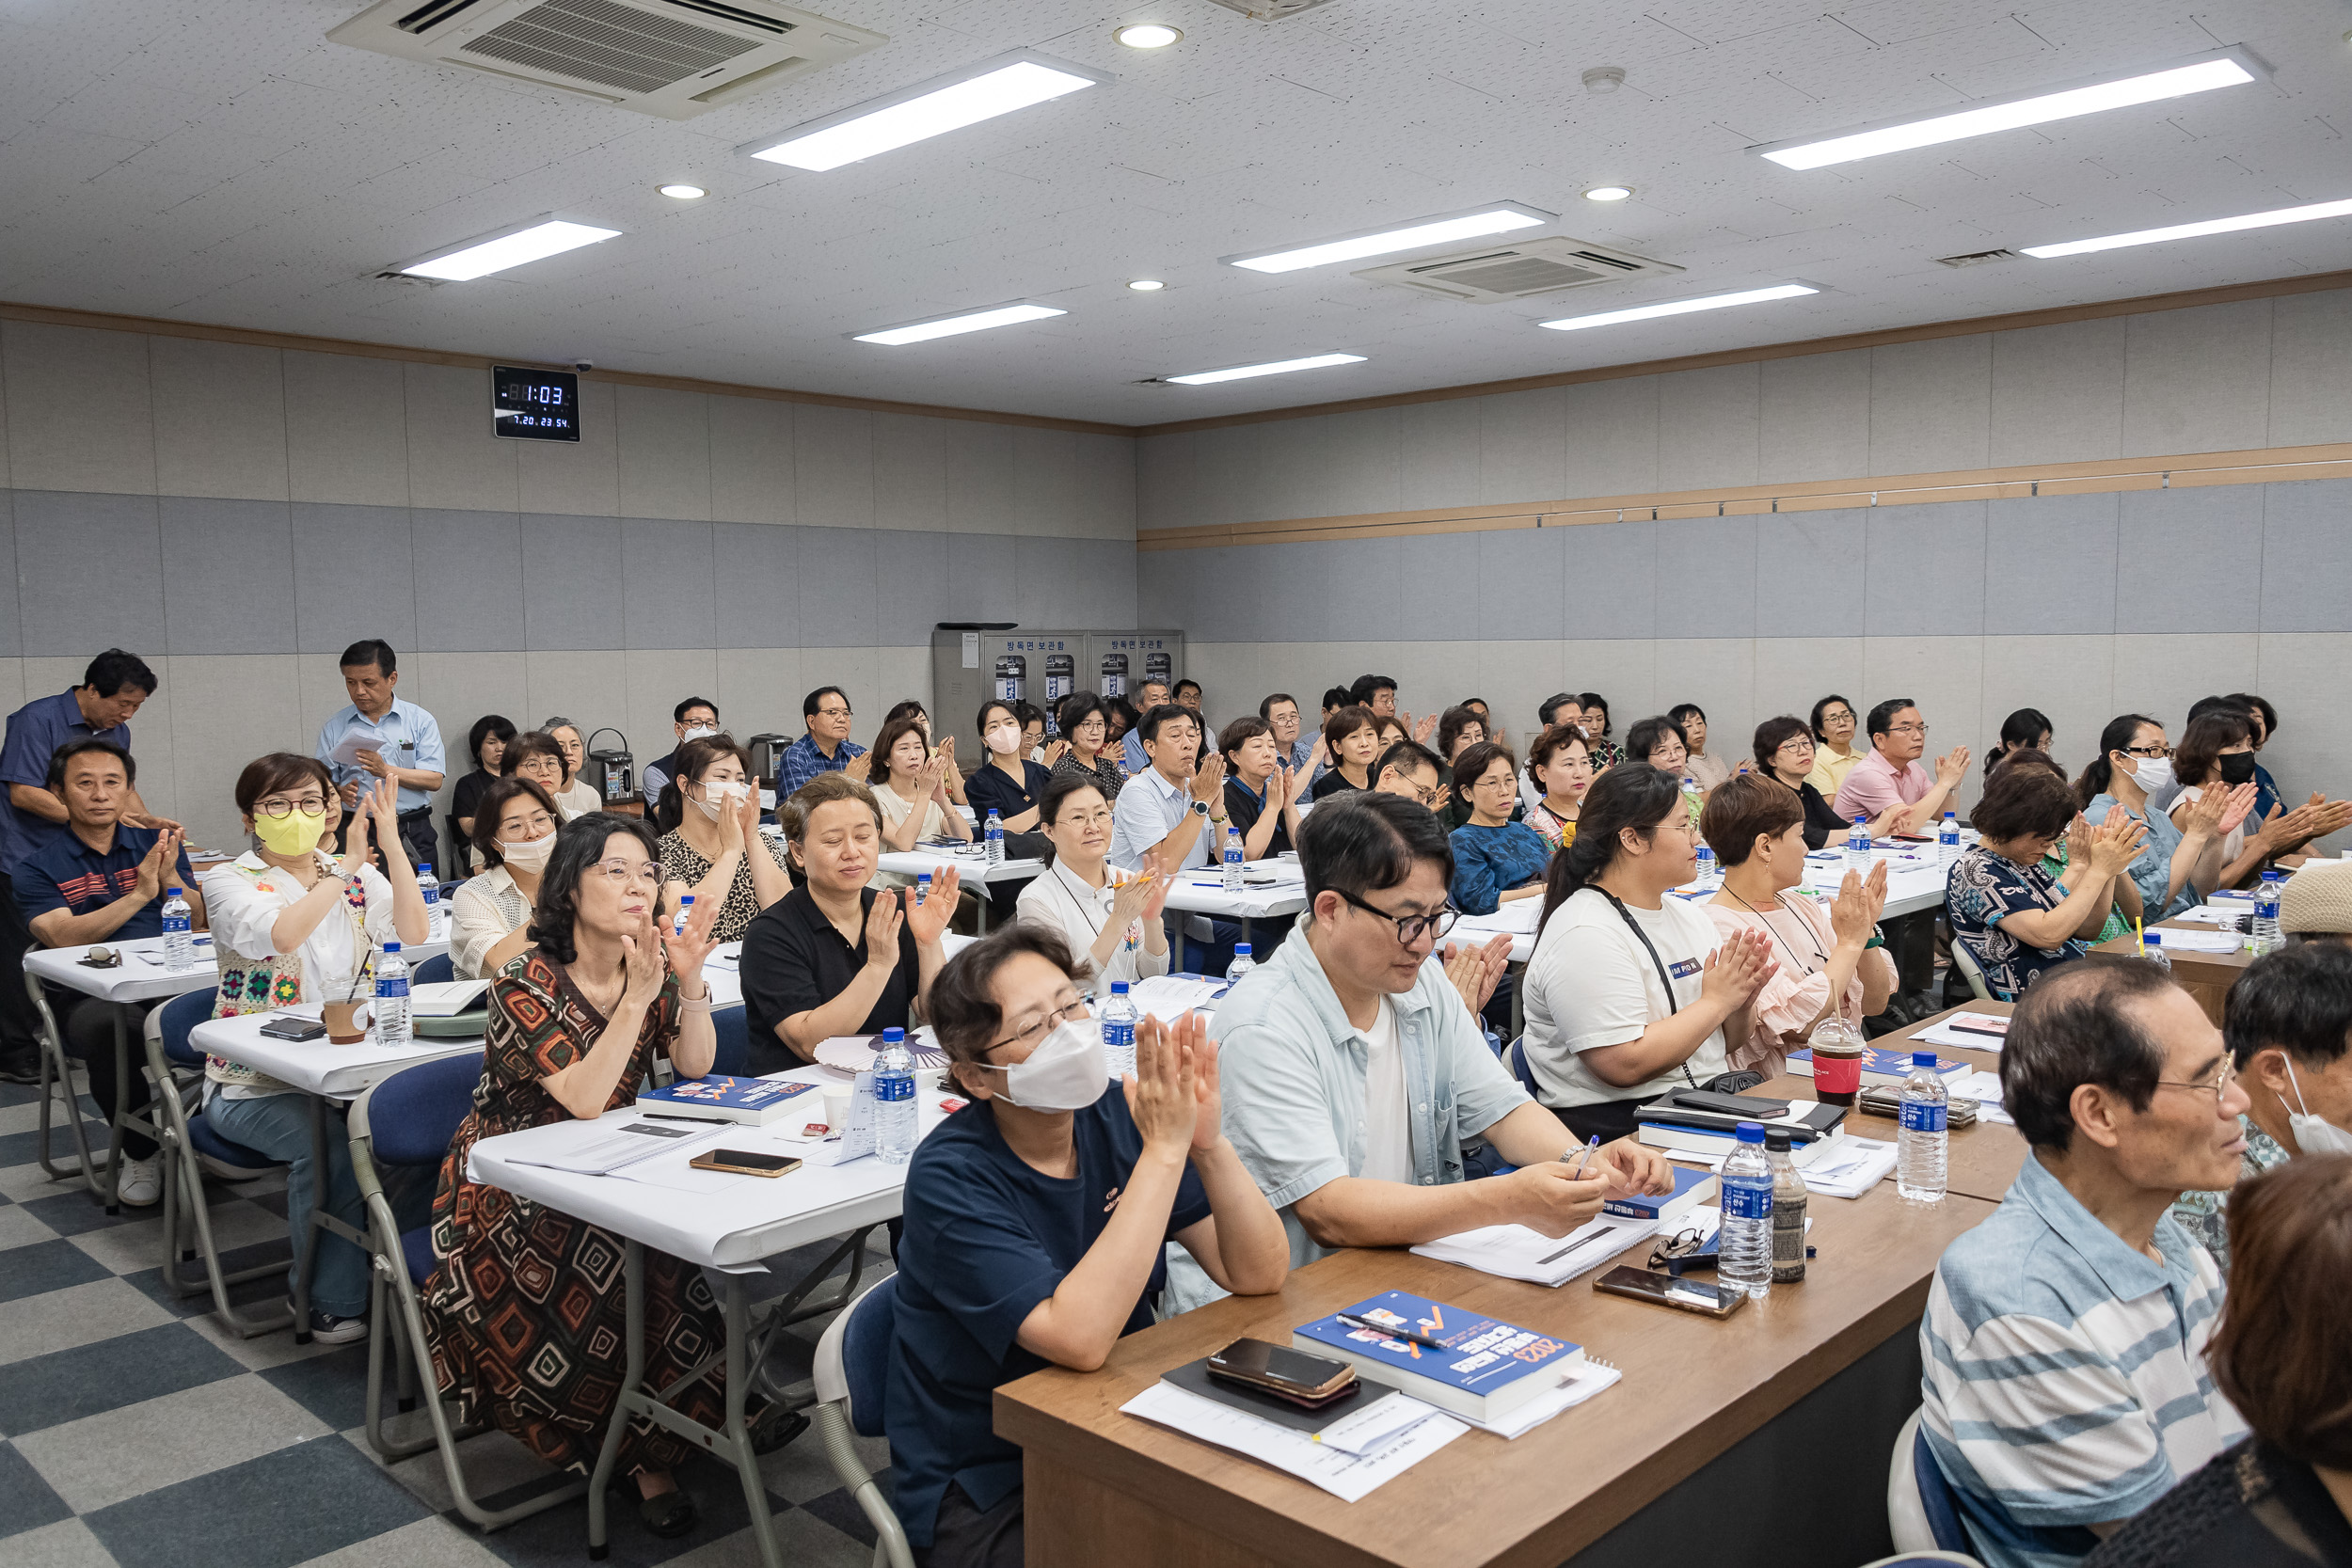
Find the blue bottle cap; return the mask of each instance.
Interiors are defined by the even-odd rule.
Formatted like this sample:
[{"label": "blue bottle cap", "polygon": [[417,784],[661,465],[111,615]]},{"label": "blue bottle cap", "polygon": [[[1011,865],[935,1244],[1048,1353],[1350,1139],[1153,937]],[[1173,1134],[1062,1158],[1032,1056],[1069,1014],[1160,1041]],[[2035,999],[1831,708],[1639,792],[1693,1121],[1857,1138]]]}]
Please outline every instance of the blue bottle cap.
[{"label": "blue bottle cap", "polygon": [[1936,1053],[1931,1050],[1915,1051],[1911,1054],[1914,1067],[1934,1068],[1937,1062]]},{"label": "blue bottle cap", "polygon": [[183,895],[183,889],[177,885],[167,888],[167,895],[175,897]]},{"label": "blue bottle cap", "polygon": [[383,951],[387,954],[397,954],[403,949],[399,942],[388,942],[383,944]]},{"label": "blue bottle cap", "polygon": [[2153,931],[2144,932],[2144,940],[2147,944],[2153,946],[2161,946],[2161,940],[2160,933]]},{"label": "blue bottle cap", "polygon": [[882,1032],[884,1045],[902,1044],[905,1038],[905,1031],[898,1027],[887,1027]]},{"label": "blue bottle cap", "polygon": [[1741,1121],[1737,1126],[1737,1134],[1740,1141],[1744,1144],[1762,1144],[1765,1137],[1765,1129],[1760,1123],[1754,1121]]},{"label": "blue bottle cap", "polygon": [[417,874],[421,877],[431,875],[433,868],[429,863],[420,863],[417,868]]},{"label": "blue bottle cap", "polygon": [[1129,983],[1122,980],[1112,982],[1111,989],[1114,995],[1126,995],[1129,990]]},{"label": "blue bottle cap", "polygon": [[1852,819],[1855,826],[1867,826],[1867,816],[1859,815]]},{"label": "blue bottle cap", "polygon": [[1237,943],[1235,950],[1236,957],[1248,956],[1252,953],[1251,944],[1245,942]]}]

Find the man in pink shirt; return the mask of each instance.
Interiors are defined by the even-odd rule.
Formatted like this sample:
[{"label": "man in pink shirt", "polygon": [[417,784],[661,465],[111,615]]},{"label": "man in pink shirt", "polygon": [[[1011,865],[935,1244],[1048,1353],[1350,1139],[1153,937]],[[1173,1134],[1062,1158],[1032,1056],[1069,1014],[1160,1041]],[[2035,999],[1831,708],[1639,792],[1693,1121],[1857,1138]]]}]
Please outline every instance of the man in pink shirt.
[{"label": "man in pink shirt", "polygon": [[[1837,791],[1834,809],[1848,821],[1858,816],[1875,820],[1894,807],[1906,807],[1892,822],[1890,832],[1931,832],[1965,775],[1972,757],[1963,745],[1938,758],[1932,778],[1918,760],[1925,752],[1927,726],[1911,699],[1889,699],[1872,707],[1866,721],[1873,751],[1853,767]],[[1882,922],[1882,932],[1899,971],[1899,994],[1889,1002],[1888,1017],[1916,1022],[1941,1009],[1930,992],[1934,974],[1936,910],[1930,909]]]}]

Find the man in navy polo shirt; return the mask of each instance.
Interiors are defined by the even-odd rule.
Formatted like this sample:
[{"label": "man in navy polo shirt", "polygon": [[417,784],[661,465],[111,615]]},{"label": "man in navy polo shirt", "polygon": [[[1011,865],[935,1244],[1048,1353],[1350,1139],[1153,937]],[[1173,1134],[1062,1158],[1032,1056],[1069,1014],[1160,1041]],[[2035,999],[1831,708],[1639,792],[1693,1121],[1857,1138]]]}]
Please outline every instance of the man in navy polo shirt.
[{"label": "man in navy polo shirt", "polygon": [[[181,887],[197,927],[204,923],[203,903],[176,827],[157,829],[129,825],[125,807],[135,799],[135,766],[127,752],[106,740],[81,739],[59,748],[52,756],[45,787],[69,812],[66,829],[21,863],[13,880],[16,909],[42,947],[65,947],[161,935],[161,910],[168,888]],[[119,1086],[128,1091],[122,1106],[134,1112],[149,1103],[149,1087],[142,1073],[117,1074],[113,1005],[52,987],[47,991],[69,1050],[87,1065],[90,1092],[103,1118],[112,1120]],[[127,1206],[154,1203],[161,1193],[153,1142],[127,1132],[119,1197]]]},{"label": "man in navy polo shirt", "polygon": [[[20,916],[10,883],[24,859],[65,832],[68,811],[47,784],[53,753],[77,740],[104,739],[128,753],[132,745],[127,722],[158,686],[156,674],[141,658],[112,647],[91,660],[81,686],[25,705],[8,718],[0,752],[0,781],[6,784],[6,800],[0,802],[0,1078],[28,1084],[38,1080],[37,1022],[22,980],[22,957],[34,939]],[[120,820],[151,829],[180,826],[151,815],[134,788],[128,792]]]}]

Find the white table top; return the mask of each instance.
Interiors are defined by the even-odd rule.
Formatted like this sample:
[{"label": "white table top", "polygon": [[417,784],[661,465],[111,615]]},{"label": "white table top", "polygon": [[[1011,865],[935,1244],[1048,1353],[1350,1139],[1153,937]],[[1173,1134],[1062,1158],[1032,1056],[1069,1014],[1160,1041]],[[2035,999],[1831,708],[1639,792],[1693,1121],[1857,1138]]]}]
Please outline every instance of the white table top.
[{"label": "white table top", "polygon": [[334,1045],[324,1039],[291,1041],[262,1037],[259,1031],[276,1013],[267,1012],[202,1021],[191,1033],[191,1043],[199,1050],[264,1073],[305,1091],[339,1100],[350,1100],[398,1070],[427,1061],[482,1051],[481,1037],[417,1037],[404,1047],[387,1048],[370,1040],[349,1045]]},{"label": "white table top", "polygon": [[974,853],[961,855],[930,848],[885,852],[877,862],[879,870],[913,877],[929,870],[936,877],[946,868],[953,865],[965,884],[1021,882],[1033,879],[1045,869],[1043,861],[1034,858],[1014,858],[991,865],[976,845]]},{"label": "white table top", "polygon": [[[97,943],[125,956],[120,966],[102,969],[87,967],[80,962],[89,950],[88,944],[52,949],[32,949],[24,956],[24,967],[47,982],[109,1002],[125,1003],[162,1000],[215,986],[219,978],[209,932],[195,932],[197,964],[188,971],[175,973],[138,956],[143,953],[162,956],[165,939],[158,937]],[[444,938],[402,949],[413,971],[421,959],[448,952],[446,914],[436,923]]]},{"label": "white table top", "polygon": [[[898,1216],[906,1168],[869,1156],[840,1165],[804,1164],[786,1177],[773,1179],[690,1169],[692,1156],[710,1147],[795,1154],[803,1148],[796,1136],[809,1117],[788,1114],[764,1129],[729,1124],[608,1177],[585,1176],[513,1163],[514,1154],[560,1148],[596,1135],[593,1123],[563,1122],[484,1140],[471,1149],[469,1176],[699,1265],[741,1269],[774,1254]],[[928,1089],[918,1095],[921,1131],[927,1135],[944,1118],[938,1092]],[[778,1076],[832,1085],[847,1084],[851,1075],[812,1066]],[[599,1120],[630,1119],[638,1113],[622,1109]],[[804,1098],[822,1117],[812,1095]]]},{"label": "white table top", "polygon": [[[1303,879],[1294,864],[1287,864],[1271,886],[1246,886],[1239,895],[1227,893],[1222,884],[1221,866],[1180,872],[1167,897],[1167,908],[1225,919],[1261,920],[1295,914],[1308,907]],[[1251,863],[1253,868],[1276,863]]]}]

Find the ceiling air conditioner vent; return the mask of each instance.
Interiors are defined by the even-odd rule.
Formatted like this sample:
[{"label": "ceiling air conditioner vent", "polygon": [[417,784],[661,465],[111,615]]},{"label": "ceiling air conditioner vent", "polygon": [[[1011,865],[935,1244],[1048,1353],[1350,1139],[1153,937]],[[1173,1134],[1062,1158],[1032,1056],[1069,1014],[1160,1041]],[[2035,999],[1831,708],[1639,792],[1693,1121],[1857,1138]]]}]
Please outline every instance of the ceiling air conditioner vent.
[{"label": "ceiling air conditioner vent", "polygon": [[1631,277],[1682,272],[1678,266],[1564,237],[1546,237],[1445,257],[1387,265],[1357,272],[1354,276],[1375,282],[1403,285],[1467,303],[1494,303]]},{"label": "ceiling air conditioner vent", "polygon": [[661,118],[688,119],[777,83],[850,57],[886,41],[882,36],[768,0],[383,0],[328,32],[329,40],[373,52],[531,82]]},{"label": "ceiling air conditioner vent", "polygon": [[1958,255],[1936,259],[1940,264],[1955,268],[1961,268],[1983,264],[2006,261],[2017,259],[2017,253],[2006,247],[1980,252]]},{"label": "ceiling air conditioner vent", "polygon": [[1265,22],[1278,21],[1325,4],[1327,0],[1215,0],[1217,4],[1255,20]]}]

